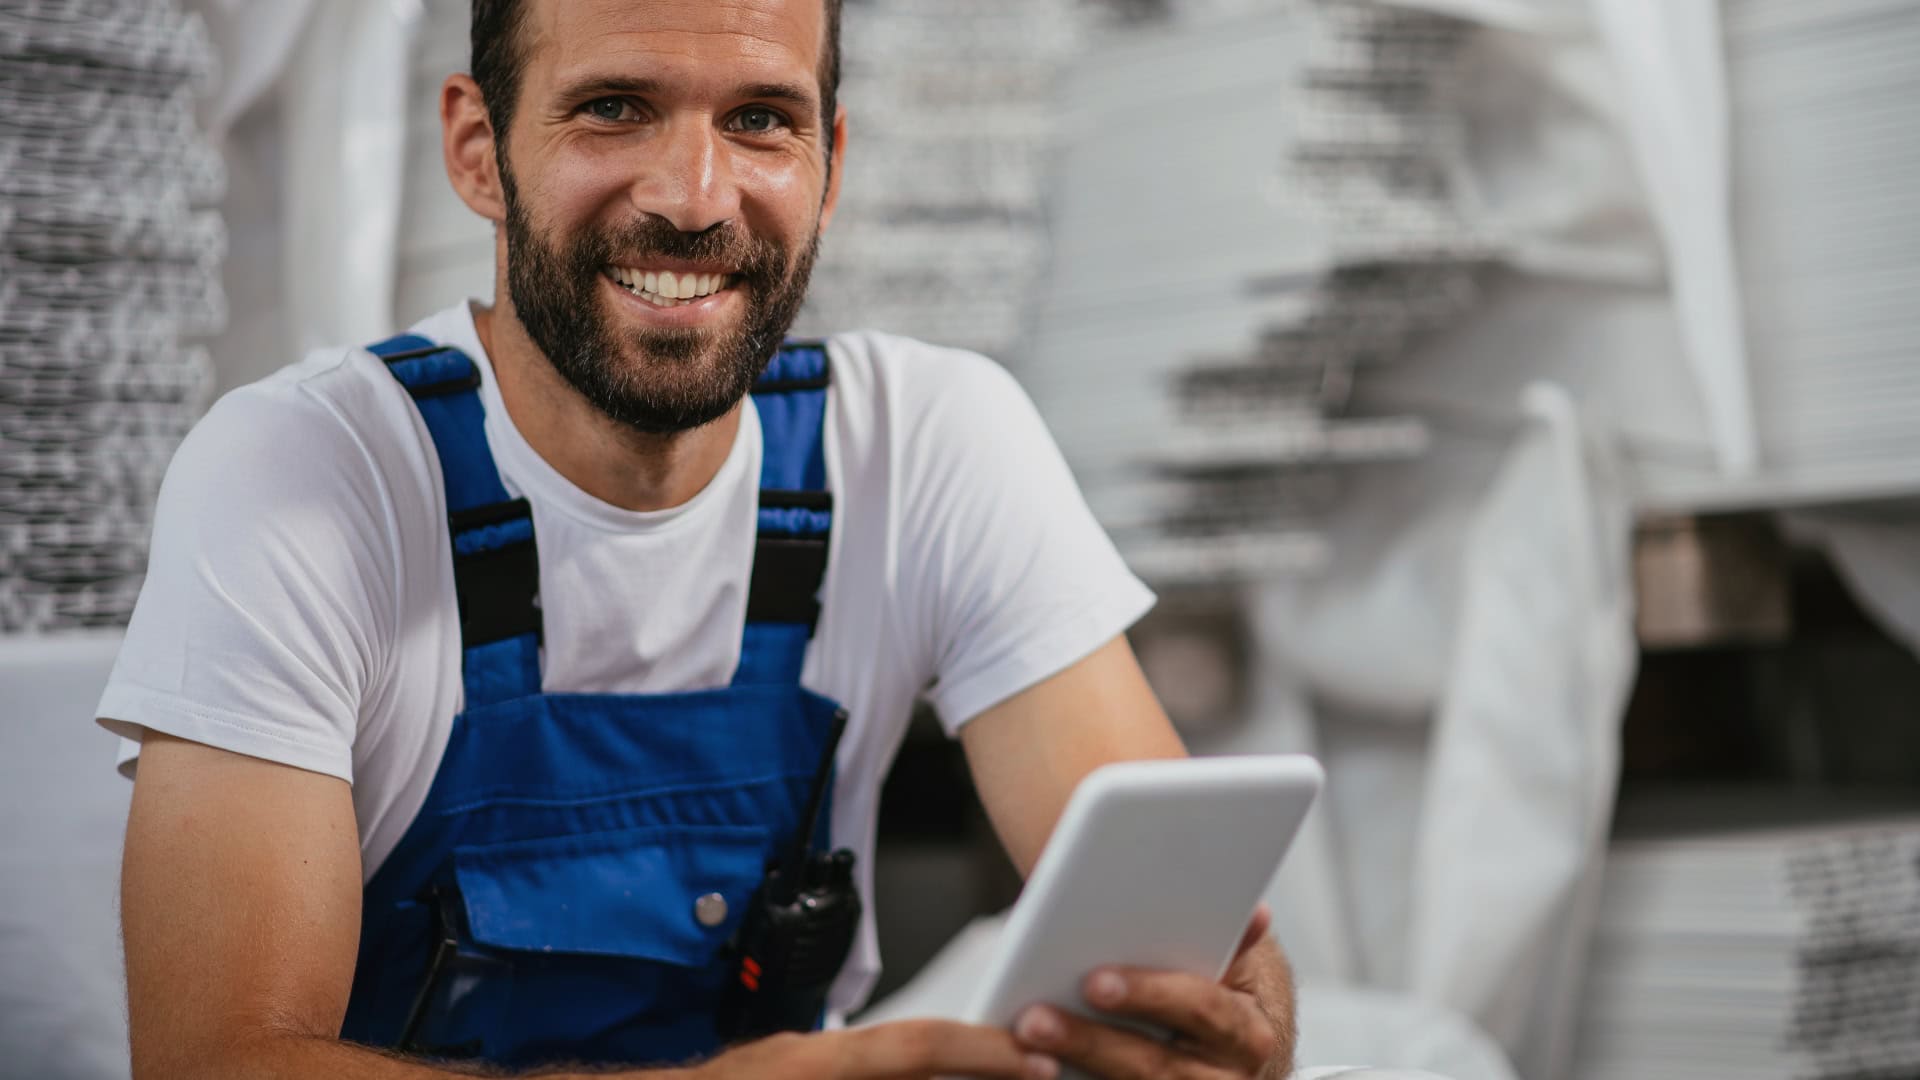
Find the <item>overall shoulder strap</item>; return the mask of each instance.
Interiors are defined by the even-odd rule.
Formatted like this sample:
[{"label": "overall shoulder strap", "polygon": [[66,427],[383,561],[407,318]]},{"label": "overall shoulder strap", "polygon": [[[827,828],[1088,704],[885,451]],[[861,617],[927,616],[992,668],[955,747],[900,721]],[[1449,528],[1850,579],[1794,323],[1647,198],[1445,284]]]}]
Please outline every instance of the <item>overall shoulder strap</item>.
[{"label": "overall shoulder strap", "polygon": [[531,510],[525,499],[511,499],[501,480],[486,439],[478,368],[467,354],[416,335],[401,335],[368,347],[411,396],[431,436],[440,465],[447,507],[462,643],[462,668],[467,708],[540,692],[539,648],[542,636],[537,552]]},{"label": "overall shoulder strap", "polygon": [[827,566],[834,502],[827,486],[824,441],[824,420],[830,376],[826,348],[820,342],[788,342],[782,346],[752,391],[763,434],[763,456],[754,563],[751,572],[745,635],[735,683],[798,683],[807,648],[820,613],[819,595]]}]

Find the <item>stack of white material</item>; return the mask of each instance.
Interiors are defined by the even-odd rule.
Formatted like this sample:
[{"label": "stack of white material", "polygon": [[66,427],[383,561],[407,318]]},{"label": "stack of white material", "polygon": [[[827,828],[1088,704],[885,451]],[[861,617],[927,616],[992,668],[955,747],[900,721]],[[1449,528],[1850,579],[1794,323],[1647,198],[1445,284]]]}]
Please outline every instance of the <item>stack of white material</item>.
[{"label": "stack of white material", "polygon": [[1004,357],[1015,348],[1046,253],[1041,204],[1048,153],[1054,137],[1055,79],[1064,62],[1082,48],[1098,12],[1074,0],[887,0],[846,5],[843,20],[843,80],[840,97],[850,111],[852,136],[840,206],[826,239],[800,330],[816,334],[866,325]]},{"label": "stack of white material", "polygon": [[[1344,466],[1414,457],[1427,448],[1427,428],[1415,418],[1349,415],[1348,394],[1361,367],[1398,358],[1472,307],[1485,251],[1454,211],[1446,158],[1461,135],[1448,98],[1449,79],[1472,28],[1459,20],[1354,0],[1315,0],[1266,19],[1163,38],[1091,64],[1070,96],[1066,187],[1059,199],[1061,247],[1035,362],[1112,386],[1107,361],[1119,355],[1163,400],[1147,407],[1153,428],[1089,416],[1082,436],[1072,389],[1054,399],[1046,370],[1034,376],[1075,460],[1092,463],[1091,497],[1137,571],[1167,586],[1257,580],[1318,568],[1329,552],[1317,524],[1341,490]],[[1081,128],[1131,131],[1124,142],[1092,137],[1084,149],[1073,144]],[[1098,219],[1080,207],[1118,203]],[[1136,254],[1115,262],[1108,249]]]},{"label": "stack of white material", "polygon": [[165,463],[202,406],[211,378],[205,352],[184,342],[217,331],[226,317],[217,275],[225,237],[212,205],[224,183],[220,159],[195,131],[194,101],[212,75],[211,50],[200,23],[158,0],[25,0],[0,8],[0,632],[116,624],[129,614],[144,567],[148,515]]},{"label": "stack of white material", "polygon": [[1920,462],[1920,306],[1913,302],[1920,285],[1920,62],[1920,0],[1727,0],[1723,7],[1732,116],[1736,240],[1748,313],[1755,402],[1764,466],[1824,495],[1916,490],[1915,465]]},{"label": "stack of white material", "polygon": [[1609,856],[1599,926],[1592,950],[1576,1074],[1582,1080],[1650,1077],[1839,1080],[1920,1076],[1920,813],[1863,812],[1807,800],[1743,796],[1662,803],[1657,814],[1625,812],[1626,823]]}]

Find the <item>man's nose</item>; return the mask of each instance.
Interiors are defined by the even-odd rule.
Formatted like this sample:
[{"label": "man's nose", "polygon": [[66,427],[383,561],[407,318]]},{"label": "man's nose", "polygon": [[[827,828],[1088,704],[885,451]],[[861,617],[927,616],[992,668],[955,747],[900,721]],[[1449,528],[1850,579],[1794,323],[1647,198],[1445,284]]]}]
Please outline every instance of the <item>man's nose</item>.
[{"label": "man's nose", "polygon": [[639,152],[645,156],[630,196],[636,208],[664,219],[683,232],[698,233],[737,216],[740,210],[740,190],[735,180],[723,134],[716,130],[709,118],[684,114],[669,121],[659,139],[649,140]]}]

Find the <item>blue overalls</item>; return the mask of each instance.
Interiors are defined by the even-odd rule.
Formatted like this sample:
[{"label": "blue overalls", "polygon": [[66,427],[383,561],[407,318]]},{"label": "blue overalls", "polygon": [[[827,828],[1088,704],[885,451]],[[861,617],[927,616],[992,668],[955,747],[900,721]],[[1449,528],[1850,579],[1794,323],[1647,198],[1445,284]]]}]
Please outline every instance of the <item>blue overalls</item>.
[{"label": "blue overalls", "polygon": [[[770,861],[792,844],[838,705],[798,684],[817,614],[832,514],[821,438],[829,371],[820,345],[784,345],[753,392],[764,438],[757,539],[740,665],[729,687],[654,695],[543,693],[540,680],[541,615],[533,521],[527,501],[508,497],[485,439],[478,369],[464,353],[408,334],[371,347],[411,395],[431,434],[444,478],[462,639],[464,699],[426,801],[405,835],[365,887],[358,963],[342,1038],[439,1056],[476,1058],[516,1068],[563,1061],[590,1064],[677,1064],[716,1052],[715,1014],[729,969],[724,950]],[[828,813],[822,812],[815,841],[825,851]]]}]

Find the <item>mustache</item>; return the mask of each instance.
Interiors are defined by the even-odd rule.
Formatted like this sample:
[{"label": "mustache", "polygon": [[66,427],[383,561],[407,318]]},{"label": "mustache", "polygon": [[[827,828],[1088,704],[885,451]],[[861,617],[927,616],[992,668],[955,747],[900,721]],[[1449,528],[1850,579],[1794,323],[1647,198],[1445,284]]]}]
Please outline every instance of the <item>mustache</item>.
[{"label": "mustache", "polygon": [[753,236],[735,222],[724,221],[699,232],[683,232],[661,217],[649,215],[612,229],[596,231],[583,239],[576,258],[582,269],[597,273],[601,267],[612,264],[633,265],[654,258],[721,264],[749,280],[778,280],[787,264],[786,253],[776,244]]}]

